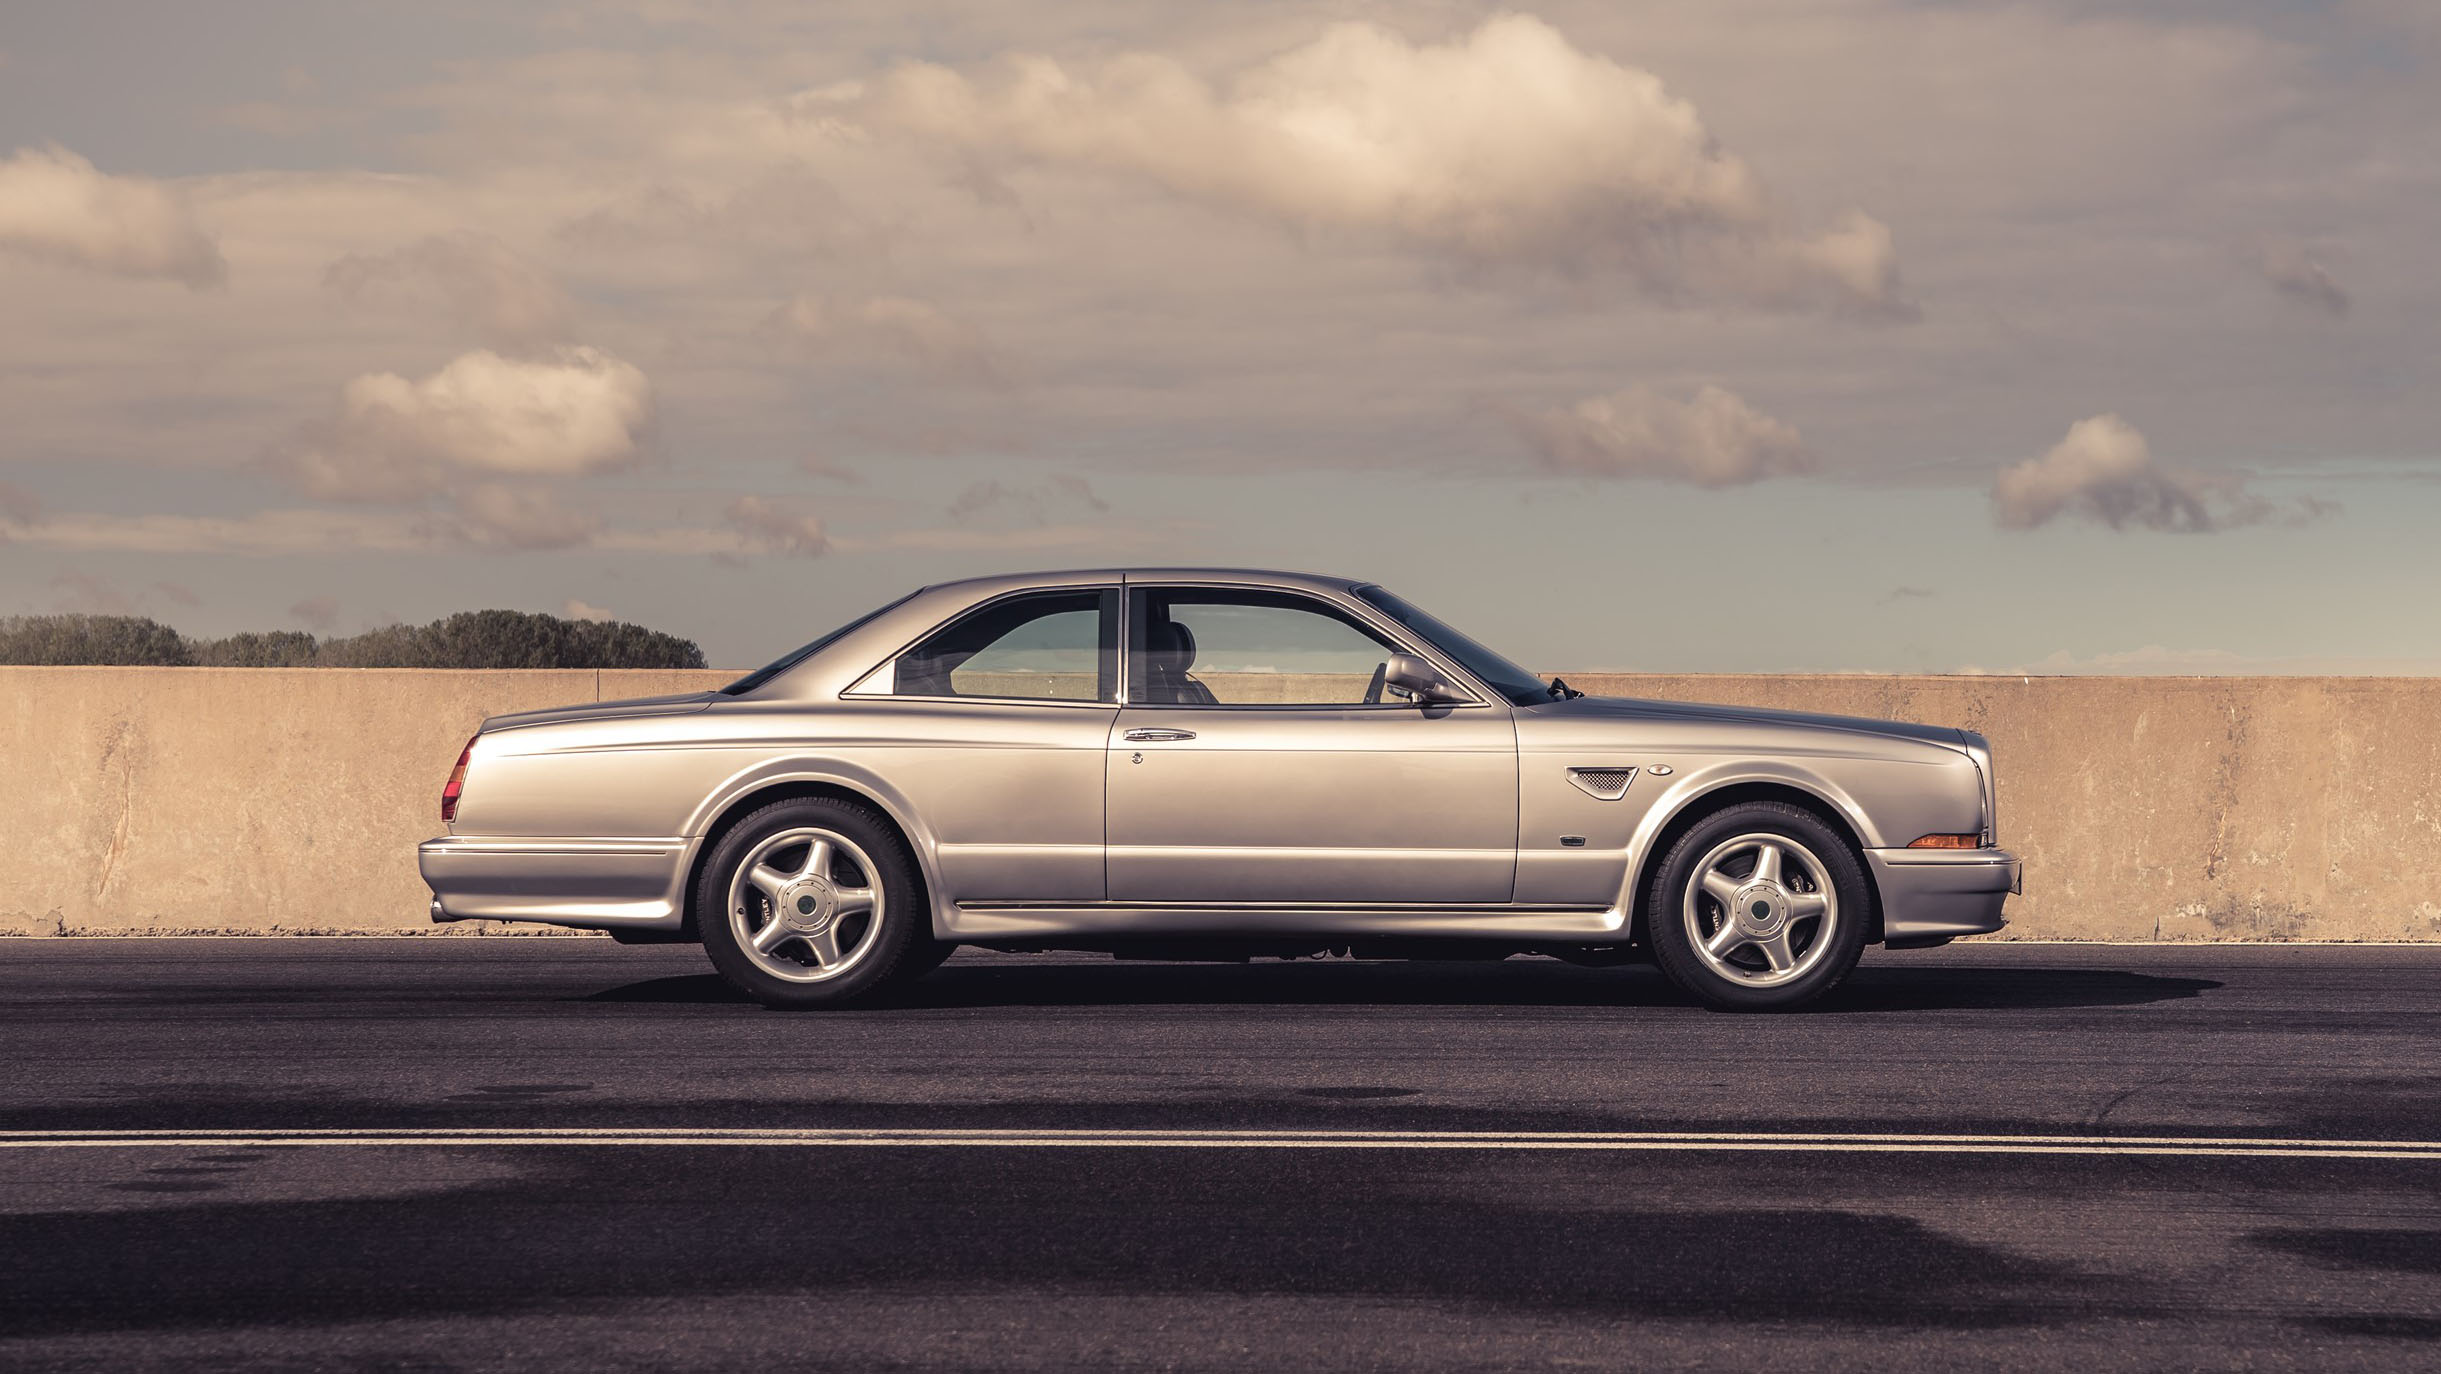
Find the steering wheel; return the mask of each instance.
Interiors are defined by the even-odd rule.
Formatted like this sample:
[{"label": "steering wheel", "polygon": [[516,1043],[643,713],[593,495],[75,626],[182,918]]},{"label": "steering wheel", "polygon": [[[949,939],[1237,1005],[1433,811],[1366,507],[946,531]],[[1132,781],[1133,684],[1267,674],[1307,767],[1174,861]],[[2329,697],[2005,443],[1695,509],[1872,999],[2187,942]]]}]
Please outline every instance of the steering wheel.
[{"label": "steering wheel", "polygon": [[1362,704],[1371,705],[1380,704],[1386,678],[1387,662],[1377,663],[1363,697]]}]

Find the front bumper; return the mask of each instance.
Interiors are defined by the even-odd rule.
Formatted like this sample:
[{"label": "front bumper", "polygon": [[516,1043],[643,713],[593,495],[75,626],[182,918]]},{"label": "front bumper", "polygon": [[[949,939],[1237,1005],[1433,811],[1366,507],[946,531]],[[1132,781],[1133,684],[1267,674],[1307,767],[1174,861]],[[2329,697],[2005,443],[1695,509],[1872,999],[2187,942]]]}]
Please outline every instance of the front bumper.
[{"label": "front bumper", "polygon": [[1995,849],[1963,850],[1870,849],[1865,852],[1881,898],[1883,941],[1894,947],[1935,944],[1955,937],[1996,931],[2004,927],[2003,905],[2009,895],[2022,892],[2022,863],[2015,855]]},{"label": "front bumper", "polygon": [[683,888],[693,842],[684,838],[469,837],[450,836],[424,841],[418,851],[420,875],[434,894],[430,914],[436,923],[476,919],[552,924],[591,929],[677,931],[684,920]]}]

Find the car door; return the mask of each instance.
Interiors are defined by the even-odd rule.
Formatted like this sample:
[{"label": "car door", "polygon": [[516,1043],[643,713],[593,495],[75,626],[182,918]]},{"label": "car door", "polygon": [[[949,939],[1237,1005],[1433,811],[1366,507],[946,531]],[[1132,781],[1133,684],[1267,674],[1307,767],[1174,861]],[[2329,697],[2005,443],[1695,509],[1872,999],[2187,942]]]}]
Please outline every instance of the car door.
[{"label": "car door", "polygon": [[1513,896],[1516,837],[1516,742],[1509,707],[1496,700],[1424,707],[1398,700],[1381,683],[1388,656],[1415,651],[1356,615],[1319,597],[1270,589],[1180,584],[1129,588],[1128,694],[1111,731],[1108,759],[1108,889],[1113,901],[1237,903],[1505,903]]},{"label": "car door", "polygon": [[959,615],[873,670],[845,695],[872,703],[858,718],[876,738],[860,746],[925,819],[933,834],[944,897],[951,901],[1100,901],[1104,896],[1104,758],[1118,695],[1119,589],[1113,585],[1037,590],[996,598]]}]

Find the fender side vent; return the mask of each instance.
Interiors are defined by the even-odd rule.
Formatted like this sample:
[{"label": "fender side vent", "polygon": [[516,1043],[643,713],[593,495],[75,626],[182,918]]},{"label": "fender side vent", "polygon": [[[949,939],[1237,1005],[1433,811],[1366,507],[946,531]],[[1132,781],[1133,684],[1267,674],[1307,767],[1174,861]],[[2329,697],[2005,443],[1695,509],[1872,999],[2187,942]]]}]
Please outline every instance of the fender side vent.
[{"label": "fender side vent", "polygon": [[1638,771],[1635,767],[1615,768],[1583,768],[1571,767],[1566,770],[1569,781],[1587,794],[1601,800],[1614,801],[1624,797]]}]

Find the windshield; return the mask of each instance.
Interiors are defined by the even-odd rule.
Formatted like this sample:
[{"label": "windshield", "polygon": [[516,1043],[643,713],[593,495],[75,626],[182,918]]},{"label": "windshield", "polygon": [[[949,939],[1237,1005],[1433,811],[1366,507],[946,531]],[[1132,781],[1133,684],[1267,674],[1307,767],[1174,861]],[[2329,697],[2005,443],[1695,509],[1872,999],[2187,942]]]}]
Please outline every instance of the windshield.
[{"label": "windshield", "polygon": [[1554,699],[1551,687],[1533,674],[1378,585],[1354,588],[1354,594],[1418,635],[1516,705],[1542,704]]},{"label": "windshield", "polygon": [[721,694],[734,696],[742,695],[762,686],[848,634],[912,599],[917,593],[912,592],[830,631],[775,661],[721,688]]}]

